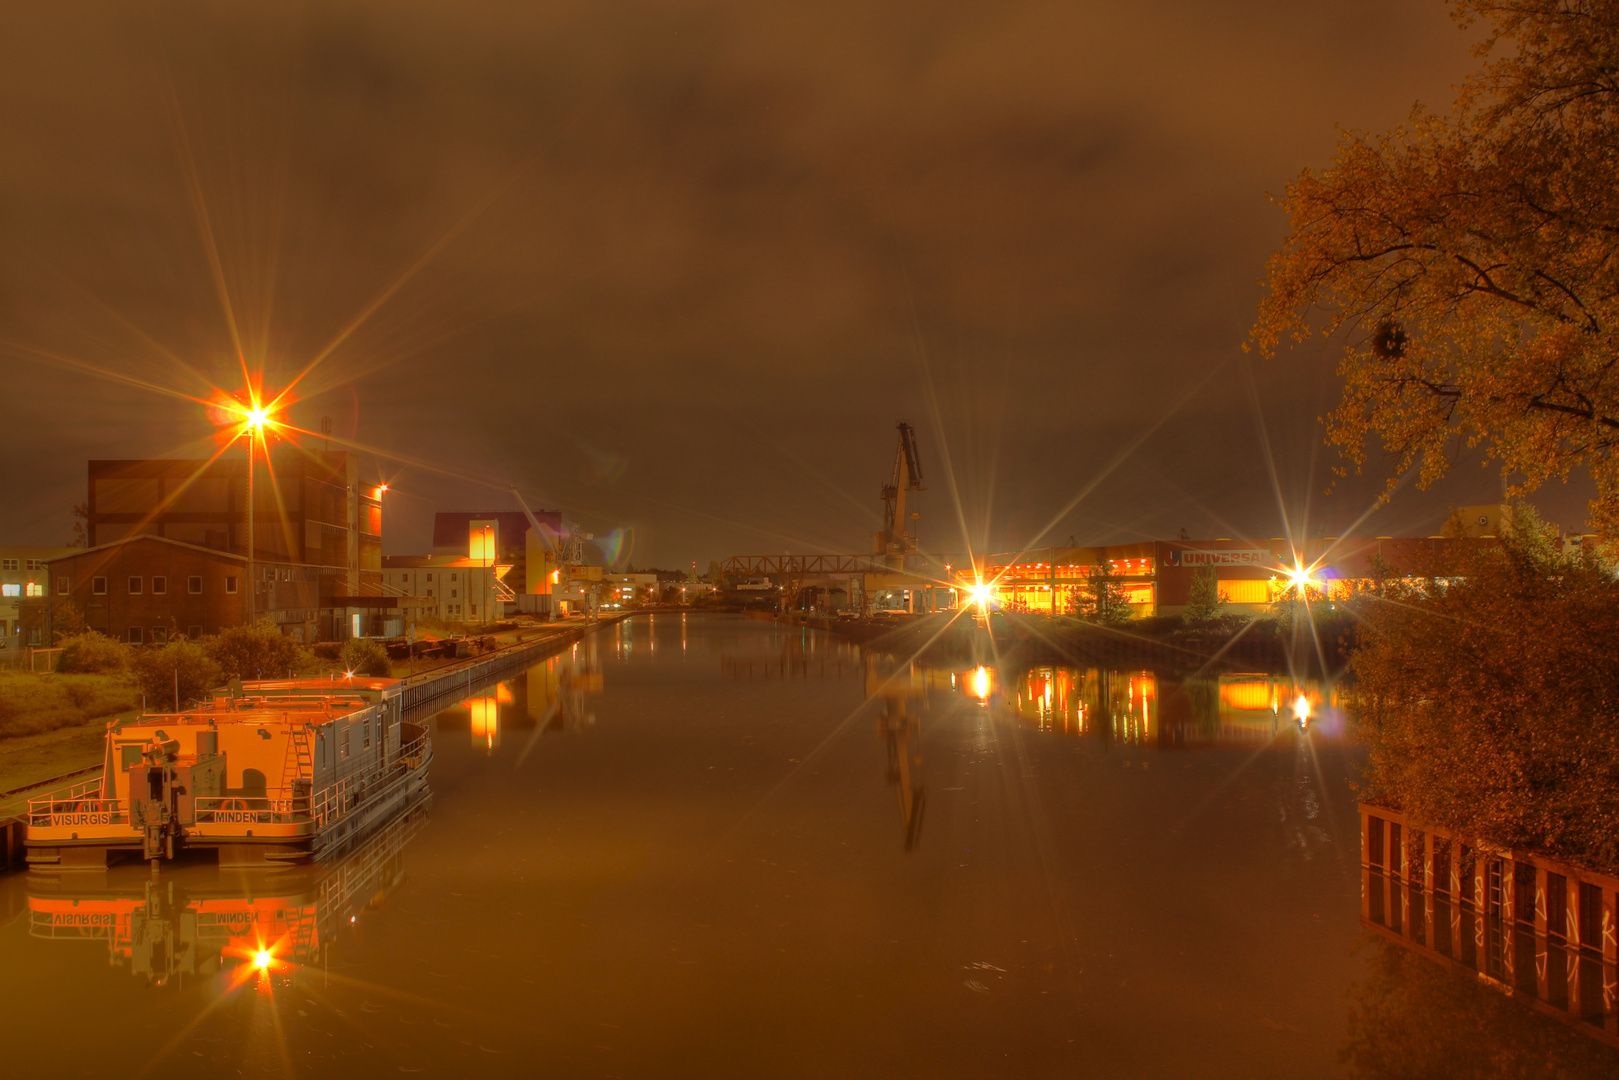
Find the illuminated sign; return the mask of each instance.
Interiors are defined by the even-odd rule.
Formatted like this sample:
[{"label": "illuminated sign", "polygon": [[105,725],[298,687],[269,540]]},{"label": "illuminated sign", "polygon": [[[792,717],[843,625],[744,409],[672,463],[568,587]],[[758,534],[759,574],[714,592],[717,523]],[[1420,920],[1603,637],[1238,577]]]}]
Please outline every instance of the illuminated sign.
[{"label": "illuminated sign", "polygon": [[1212,550],[1184,549],[1172,549],[1167,552],[1166,565],[1173,567],[1228,566],[1248,566],[1274,568],[1278,558],[1268,549]]}]

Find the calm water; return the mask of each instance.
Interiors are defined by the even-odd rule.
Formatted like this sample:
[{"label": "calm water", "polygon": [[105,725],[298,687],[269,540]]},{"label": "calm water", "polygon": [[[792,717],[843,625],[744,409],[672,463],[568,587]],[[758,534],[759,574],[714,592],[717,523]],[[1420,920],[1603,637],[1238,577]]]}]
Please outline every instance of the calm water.
[{"label": "calm water", "polygon": [[[1351,781],[1358,757],[1317,688],[1266,676],[1231,677],[1182,689],[1140,672],[942,670],[902,667],[828,638],[739,617],[666,615],[624,623],[435,719],[434,800],[338,864],[254,878],[202,864],[165,870],[155,888],[142,866],[82,878],[0,877],[0,1023],[8,1033],[0,1076],[708,1076],[1341,1076],[1353,992],[1365,995],[1372,950],[1359,926],[1358,847]],[[261,976],[250,962],[263,940],[281,957]],[[1302,692],[1311,716],[1303,728],[1292,717]]]}]

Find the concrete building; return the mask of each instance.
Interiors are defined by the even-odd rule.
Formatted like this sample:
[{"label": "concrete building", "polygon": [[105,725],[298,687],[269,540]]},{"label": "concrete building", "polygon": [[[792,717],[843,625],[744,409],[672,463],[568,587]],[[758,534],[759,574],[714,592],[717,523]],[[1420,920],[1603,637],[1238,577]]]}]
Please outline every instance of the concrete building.
[{"label": "concrete building", "polygon": [[511,595],[496,616],[519,611],[546,616],[552,612],[552,588],[560,583],[558,552],[564,524],[559,510],[540,510],[533,515],[542,527],[537,535],[527,514],[520,511],[442,512],[435,514],[433,552],[435,556],[458,556],[488,564],[500,563],[510,568],[499,578]]},{"label": "concrete building", "polygon": [[[381,590],[381,489],[360,479],[358,458],[348,453],[284,446],[256,462],[253,487],[253,574],[251,603],[241,609],[242,617],[274,611],[311,613],[309,618],[289,616],[283,625],[291,632],[299,625],[306,640],[342,638],[366,632],[395,601]],[[88,469],[88,540],[93,552],[135,537],[153,537],[196,550],[248,557],[247,461],[241,457],[212,460],[150,460],[90,461]],[[171,577],[162,560],[170,558],[168,547],[144,545],[118,551],[118,560],[127,561],[112,577]],[[286,604],[270,594],[297,581],[297,604]],[[319,595],[311,604],[302,589],[312,575]],[[137,564],[148,554],[158,561],[151,567]],[[86,576],[76,564],[69,579]]]},{"label": "concrete building", "polygon": [[604,605],[624,608],[657,602],[659,589],[658,574],[653,573],[604,573],[602,579],[604,583]]},{"label": "concrete building", "polygon": [[[514,595],[503,579],[515,569],[506,563],[479,561],[466,556],[432,555],[428,556],[385,556],[383,560],[383,583],[386,590],[414,600],[419,617],[430,617],[449,622],[484,623],[499,619]],[[390,632],[405,633],[405,627]]]},{"label": "concrete building", "polygon": [[49,581],[48,561],[76,549],[68,547],[36,546],[0,546],[0,664],[10,664],[30,646],[50,645],[40,620],[26,620],[33,625],[25,626],[25,606],[43,607]]}]

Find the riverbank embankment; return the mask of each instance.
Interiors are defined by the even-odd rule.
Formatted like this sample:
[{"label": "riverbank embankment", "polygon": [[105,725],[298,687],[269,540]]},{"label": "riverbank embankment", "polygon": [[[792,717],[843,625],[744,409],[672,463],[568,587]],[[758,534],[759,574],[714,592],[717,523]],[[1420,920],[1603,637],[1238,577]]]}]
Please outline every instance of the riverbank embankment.
[{"label": "riverbank embankment", "polygon": [[1158,669],[1186,671],[1259,667],[1269,669],[1303,656],[1334,671],[1345,666],[1353,624],[1347,618],[1327,617],[1310,622],[1228,617],[1205,625],[1188,625],[1174,617],[1154,617],[1117,625],[1090,623],[1070,617],[995,613],[976,617],[954,611],[921,615],[887,614],[864,618],[833,617],[806,613],[756,613],[784,624],[821,629],[875,649],[944,664],[1053,663],[1086,666],[1150,666]]}]

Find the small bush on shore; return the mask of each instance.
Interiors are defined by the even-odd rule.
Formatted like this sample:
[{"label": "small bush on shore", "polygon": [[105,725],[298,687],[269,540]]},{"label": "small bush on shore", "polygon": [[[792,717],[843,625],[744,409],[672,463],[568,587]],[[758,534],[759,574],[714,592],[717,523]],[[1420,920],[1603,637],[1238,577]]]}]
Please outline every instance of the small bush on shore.
[{"label": "small bush on shore", "polygon": [[127,670],[134,650],[130,646],[93,631],[88,631],[61,638],[63,650],[58,667],[63,673],[88,674],[110,674]]},{"label": "small bush on shore", "polygon": [[285,678],[296,672],[311,670],[315,663],[314,657],[295,640],[287,636],[270,620],[262,619],[254,625],[229,627],[212,637],[204,639],[203,644],[209,656],[220,668],[223,678],[247,680]]},{"label": "small bush on shore", "polygon": [[386,648],[377,640],[365,638],[352,638],[344,642],[339,654],[339,661],[346,671],[351,671],[356,674],[371,676],[390,676],[392,671]]},{"label": "small bush on shore", "polygon": [[210,690],[219,687],[224,681],[219,664],[212,659],[204,645],[190,641],[182,636],[172,639],[162,647],[142,649],[137,652],[133,666],[133,674],[137,688],[145,694],[148,709],[155,711],[168,711],[177,707],[182,709],[192,702],[206,698]]}]

